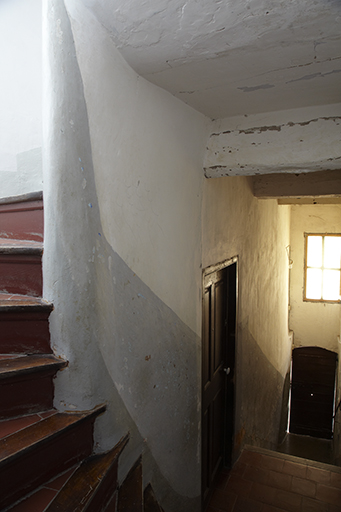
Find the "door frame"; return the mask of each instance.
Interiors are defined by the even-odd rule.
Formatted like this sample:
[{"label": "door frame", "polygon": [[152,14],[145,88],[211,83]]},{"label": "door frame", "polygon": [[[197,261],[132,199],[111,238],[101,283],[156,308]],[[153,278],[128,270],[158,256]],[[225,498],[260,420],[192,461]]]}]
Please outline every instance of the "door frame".
[{"label": "door frame", "polygon": [[[239,308],[239,258],[237,255],[216,264],[208,266],[202,270],[202,313],[204,306],[204,286],[205,278],[211,274],[221,270],[227,269],[233,265],[236,264],[235,281],[235,331],[234,354],[234,376],[233,399],[233,414],[230,425],[232,429],[231,445],[227,447],[226,432],[227,420],[225,416],[224,421],[224,434],[222,442],[223,456],[223,468],[229,462],[232,466],[234,455],[234,448],[235,424],[236,420],[235,416],[236,394],[236,377],[237,343],[238,312]],[[204,342],[203,331],[202,331],[201,356],[203,359]],[[203,421],[201,421],[201,446],[203,446]],[[201,376],[201,393],[203,393],[203,373]],[[204,504],[203,488],[202,491],[202,503],[203,507],[207,504],[206,499]],[[203,457],[201,457],[201,474],[203,471]],[[224,407],[224,417],[226,414],[226,401]],[[202,317],[202,330],[204,326],[204,320]],[[203,402],[203,397],[201,397],[201,405]],[[203,415],[203,407],[201,407],[202,413]],[[230,460],[227,461],[228,456]]]}]

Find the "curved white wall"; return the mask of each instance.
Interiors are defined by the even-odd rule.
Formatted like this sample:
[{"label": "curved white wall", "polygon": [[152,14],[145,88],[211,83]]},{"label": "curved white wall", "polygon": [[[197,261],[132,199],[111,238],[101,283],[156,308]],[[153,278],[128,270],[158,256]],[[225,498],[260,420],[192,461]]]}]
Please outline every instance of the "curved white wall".
[{"label": "curved white wall", "polygon": [[99,449],[108,448],[126,431],[131,431],[131,439],[122,460],[126,468],[143,451],[145,478],[151,480],[166,510],[197,510],[200,505],[200,383],[201,353],[200,340],[201,318],[201,217],[202,161],[208,130],[206,118],[141,78],[125,63],[102,25],[78,2],[57,0],[50,0],[45,6],[47,42],[45,46],[47,78],[45,85],[45,206],[44,295],[55,304],[51,319],[51,334],[54,350],[69,359],[69,366],[57,379],[55,404],[60,409],[89,408],[103,402],[108,403],[108,412],[97,422],[96,439]]}]

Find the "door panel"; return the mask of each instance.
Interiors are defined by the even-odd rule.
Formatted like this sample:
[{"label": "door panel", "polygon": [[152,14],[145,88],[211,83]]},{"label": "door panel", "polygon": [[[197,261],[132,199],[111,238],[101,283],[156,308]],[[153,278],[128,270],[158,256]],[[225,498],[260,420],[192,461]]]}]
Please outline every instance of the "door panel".
[{"label": "door panel", "polygon": [[[232,375],[234,375],[234,354],[236,307],[236,282],[230,290],[229,283],[229,276],[232,271],[232,280],[236,281],[236,263],[223,269],[210,273],[204,277],[203,302],[203,331],[202,366],[202,479],[203,499],[205,503],[216,474],[226,460],[226,454],[232,451],[231,445],[226,452],[226,441],[232,444],[233,432],[234,391],[229,390],[229,383],[231,383],[231,375],[227,375],[225,371],[227,364],[232,368]],[[229,339],[233,342],[232,357],[228,355]],[[231,403],[227,406],[226,401],[227,395]],[[229,303],[231,307],[231,319],[229,315]],[[232,289],[232,297],[228,296]],[[229,408],[228,416],[226,413]]]},{"label": "door panel", "polygon": [[290,421],[290,432],[298,434],[330,439],[333,437],[333,419],[334,397],[335,376],[337,357],[336,353],[327,350],[319,347],[302,347],[293,350],[292,361],[292,381],[291,398]]}]

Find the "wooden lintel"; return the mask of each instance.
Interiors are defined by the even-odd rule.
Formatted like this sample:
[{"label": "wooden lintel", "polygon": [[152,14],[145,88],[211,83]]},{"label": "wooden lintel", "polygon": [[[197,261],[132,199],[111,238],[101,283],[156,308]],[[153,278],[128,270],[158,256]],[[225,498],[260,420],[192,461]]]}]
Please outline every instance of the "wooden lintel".
[{"label": "wooden lintel", "polygon": [[255,197],[260,198],[293,198],[297,199],[304,198],[314,198],[327,197],[336,199],[341,198],[341,170],[329,170],[325,171],[321,171],[305,173],[276,173],[253,176],[253,192]]}]

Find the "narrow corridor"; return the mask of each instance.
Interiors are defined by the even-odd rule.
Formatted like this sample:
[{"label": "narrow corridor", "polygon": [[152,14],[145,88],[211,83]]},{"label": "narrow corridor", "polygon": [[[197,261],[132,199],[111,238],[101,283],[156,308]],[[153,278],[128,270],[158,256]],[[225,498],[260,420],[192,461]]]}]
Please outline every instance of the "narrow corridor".
[{"label": "narrow corridor", "polygon": [[341,512],[341,468],[318,462],[296,457],[291,455],[249,447],[243,451],[232,470],[223,470],[216,484],[207,512]]}]

